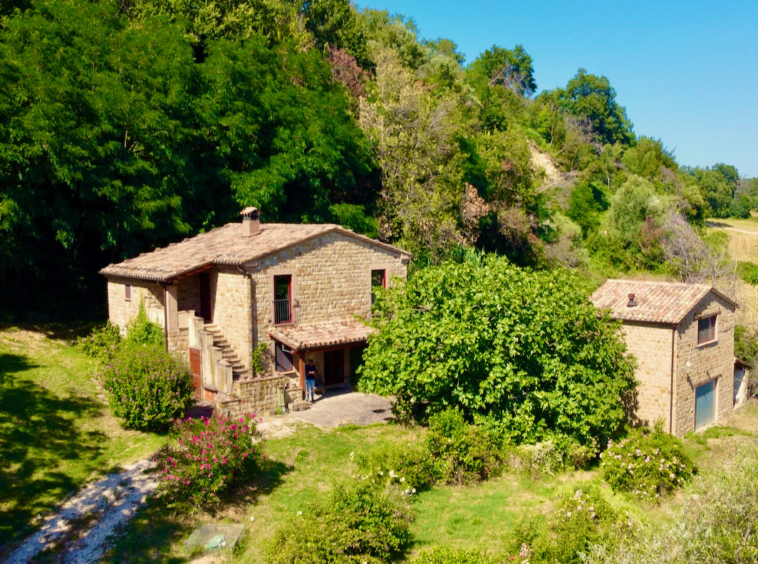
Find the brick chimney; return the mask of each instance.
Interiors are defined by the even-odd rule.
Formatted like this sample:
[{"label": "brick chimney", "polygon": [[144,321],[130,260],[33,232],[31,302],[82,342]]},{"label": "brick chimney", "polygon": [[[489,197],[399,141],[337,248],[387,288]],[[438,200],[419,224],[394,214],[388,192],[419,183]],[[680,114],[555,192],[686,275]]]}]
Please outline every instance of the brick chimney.
[{"label": "brick chimney", "polygon": [[258,209],[254,207],[248,207],[242,210],[241,215],[243,216],[242,227],[242,237],[250,237],[260,232],[260,214]]},{"label": "brick chimney", "polygon": [[629,294],[628,295],[628,301],[627,306],[628,308],[637,307],[638,304],[635,298],[635,294],[631,293]]}]

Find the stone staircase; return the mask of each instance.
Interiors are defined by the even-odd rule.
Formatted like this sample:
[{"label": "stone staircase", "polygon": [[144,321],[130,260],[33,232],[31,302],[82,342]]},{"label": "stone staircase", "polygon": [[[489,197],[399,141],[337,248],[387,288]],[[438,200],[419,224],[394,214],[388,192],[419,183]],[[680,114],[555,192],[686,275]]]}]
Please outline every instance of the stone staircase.
[{"label": "stone staircase", "polygon": [[205,324],[204,328],[211,336],[213,341],[213,345],[221,349],[223,359],[231,366],[234,380],[242,379],[251,376],[250,370],[245,367],[237,353],[222,333],[220,328],[216,325],[212,324]]}]

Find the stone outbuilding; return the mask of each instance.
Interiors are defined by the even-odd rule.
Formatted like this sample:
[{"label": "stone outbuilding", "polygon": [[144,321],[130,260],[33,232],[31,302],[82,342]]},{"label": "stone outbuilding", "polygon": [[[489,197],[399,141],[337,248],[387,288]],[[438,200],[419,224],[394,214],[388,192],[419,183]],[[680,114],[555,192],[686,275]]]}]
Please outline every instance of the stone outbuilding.
[{"label": "stone outbuilding", "polygon": [[[369,318],[375,287],[388,285],[394,277],[405,279],[410,253],[332,224],[289,224],[261,223],[258,209],[248,208],[242,211],[243,223],[233,223],[102,269],[100,273],[108,279],[109,318],[124,331],[142,304],[150,319],[163,326],[168,350],[187,357],[199,397],[215,402],[225,412],[268,411],[303,398],[305,358],[313,359],[325,387],[348,384],[372,329],[360,320]],[[254,358],[262,348],[263,373],[256,371]]]},{"label": "stone outbuilding", "polygon": [[600,310],[609,310],[612,318],[622,320],[628,351],[637,358],[638,400],[638,418],[650,424],[662,419],[668,432],[680,437],[690,431],[700,430],[734,411],[735,402],[734,312],[738,304],[709,285],[622,280],[609,280],[590,297]]}]

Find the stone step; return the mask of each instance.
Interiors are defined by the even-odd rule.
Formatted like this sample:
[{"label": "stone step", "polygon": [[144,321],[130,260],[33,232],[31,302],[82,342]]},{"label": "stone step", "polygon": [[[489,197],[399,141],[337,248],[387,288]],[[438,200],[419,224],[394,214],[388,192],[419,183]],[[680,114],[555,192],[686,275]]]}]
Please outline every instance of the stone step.
[{"label": "stone step", "polygon": [[297,400],[289,405],[288,407],[290,411],[302,411],[310,409],[312,407],[311,403],[301,400]]}]

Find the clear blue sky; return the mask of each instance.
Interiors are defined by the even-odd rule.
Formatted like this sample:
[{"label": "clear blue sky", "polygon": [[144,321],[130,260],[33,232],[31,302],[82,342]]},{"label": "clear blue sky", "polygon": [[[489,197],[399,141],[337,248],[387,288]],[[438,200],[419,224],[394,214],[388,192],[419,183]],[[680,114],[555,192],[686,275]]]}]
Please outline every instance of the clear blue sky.
[{"label": "clear blue sky", "polygon": [[413,17],[423,39],[450,38],[469,62],[494,44],[508,48],[521,43],[534,60],[536,81],[540,90],[564,86],[580,67],[594,74],[607,76],[617,93],[617,101],[626,108],[637,134],[660,138],[682,165],[711,166],[719,161],[735,165],[743,176],[758,177],[758,0],[621,1],[573,0],[523,0],[517,1],[475,0],[448,2],[428,0],[358,0],[359,8],[365,6]]}]

